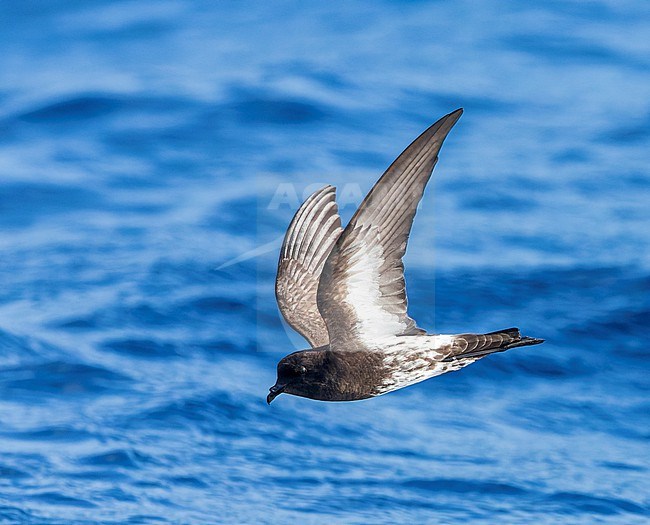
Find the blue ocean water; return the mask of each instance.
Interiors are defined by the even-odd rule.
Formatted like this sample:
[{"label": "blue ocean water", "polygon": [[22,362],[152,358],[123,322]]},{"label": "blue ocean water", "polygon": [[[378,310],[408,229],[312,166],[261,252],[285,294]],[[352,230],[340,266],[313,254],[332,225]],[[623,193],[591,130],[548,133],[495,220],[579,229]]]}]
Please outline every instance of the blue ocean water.
[{"label": "blue ocean water", "polygon": [[[122,523],[647,523],[650,518],[650,418],[647,341],[650,325],[650,4],[641,0],[572,2],[357,2],[353,3],[122,1],[2,2],[0,71],[0,522],[52,524]],[[457,372],[369,401],[332,405],[281,395],[269,408],[264,401],[280,357],[306,344],[282,323],[274,301],[273,282],[279,241],[301,198],[323,182],[337,185],[344,218],[398,153],[435,119],[461,106],[466,112],[449,137],[415,223],[406,260],[411,313],[421,326],[440,333],[488,331],[515,326],[547,343],[490,357]]]}]

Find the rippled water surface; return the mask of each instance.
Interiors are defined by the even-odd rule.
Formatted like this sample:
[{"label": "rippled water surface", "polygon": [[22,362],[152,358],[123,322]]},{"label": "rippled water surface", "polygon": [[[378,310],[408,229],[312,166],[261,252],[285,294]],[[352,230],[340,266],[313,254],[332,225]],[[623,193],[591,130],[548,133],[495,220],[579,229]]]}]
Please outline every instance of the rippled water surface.
[{"label": "rippled water surface", "polygon": [[[91,2],[5,2],[1,5],[0,122],[0,522],[52,524],[119,523],[647,523],[650,518],[649,477],[648,331],[650,327],[650,10],[648,2],[473,2],[239,3],[99,0]],[[301,197],[325,181],[337,185],[344,218],[392,159],[432,121],[462,105],[466,112],[447,141],[416,221],[406,261],[412,315],[427,329],[438,332],[488,331],[515,326],[548,342],[484,359],[468,368],[374,400],[330,405],[282,395],[270,408],[264,403],[279,357],[306,344],[282,324],[272,295],[278,243]]]}]

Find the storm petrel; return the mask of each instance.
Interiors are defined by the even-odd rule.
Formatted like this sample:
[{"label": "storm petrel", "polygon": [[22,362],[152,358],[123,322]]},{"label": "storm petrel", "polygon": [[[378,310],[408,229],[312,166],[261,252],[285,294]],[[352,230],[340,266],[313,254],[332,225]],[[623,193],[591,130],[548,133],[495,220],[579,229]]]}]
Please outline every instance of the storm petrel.
[{"label": "storm petrel", "polygon": [[418,327],[407,313],[407,299],[402,261],[417,207],[438,158],[438,153],[446,136],[462,114],[461,108],[442,118],[426,130],[394,161],[365,198],[345,229],[341,228],[334,187],[328,185],[312,194],[300,207],[287,230],[280,255],[276,284],[276,296],[280,311],[288,323],[308,341],[312,348],[287,355],[277,365],[277,381],[268,394],[267,403],[282,393],[326,401],[350,401],[374,397],[466,366],[488,355],[521,346],[540,344],[542,339],[521,336],[518,329],[512,328],[484,334],[464,334],[452,335],[430,334]]}]

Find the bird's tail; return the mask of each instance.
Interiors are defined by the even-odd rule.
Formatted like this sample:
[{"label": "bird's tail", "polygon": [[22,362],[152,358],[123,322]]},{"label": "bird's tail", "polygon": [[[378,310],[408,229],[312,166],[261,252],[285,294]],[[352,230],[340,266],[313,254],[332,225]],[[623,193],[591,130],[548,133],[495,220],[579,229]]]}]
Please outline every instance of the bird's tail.
[{"label": "bird's tail", "polygon": [[490,354],[500,352],[522,346],[535,345],[544,342],[544,340],[525,336],[522,337],[518,328],[508,328],[510,329],[501,330],[484,334],[461,334],[454,337],[454,345],[458,350],[443,361],[454,361],[458,359],[471,359],[475,360]]}]

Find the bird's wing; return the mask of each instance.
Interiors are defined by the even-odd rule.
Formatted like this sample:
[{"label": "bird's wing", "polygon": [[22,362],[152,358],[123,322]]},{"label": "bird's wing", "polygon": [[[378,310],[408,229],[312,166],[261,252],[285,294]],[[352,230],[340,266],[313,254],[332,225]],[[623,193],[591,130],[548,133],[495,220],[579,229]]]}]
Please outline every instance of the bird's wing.
[{"label": "bird's wing", "polygon": [[368,194],[336,243],[325,263],[318,289],[318,306],[326,325],[332,346],[341,349],[357,347],[384,336],[424,334],[407,314],[407,301],[402,258],[405,252],[416,209],[437,160],[437,156],[445,138],[462,113],[460,108],[439,120],[418,137],[391,165]]},{"label": "bird's wing", "polygon": [[287,230],[281,250],[276,281],[276,297],[279,308],[286,321],[298,332],[306,338],[312,347],[324,346],[329,342],[328,332],[317,306],[317,292],[319,279],[326,259],[342,231],[341,223],[335,198],[335,188],[328,185],[312,194],[300,207]]}]

